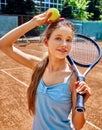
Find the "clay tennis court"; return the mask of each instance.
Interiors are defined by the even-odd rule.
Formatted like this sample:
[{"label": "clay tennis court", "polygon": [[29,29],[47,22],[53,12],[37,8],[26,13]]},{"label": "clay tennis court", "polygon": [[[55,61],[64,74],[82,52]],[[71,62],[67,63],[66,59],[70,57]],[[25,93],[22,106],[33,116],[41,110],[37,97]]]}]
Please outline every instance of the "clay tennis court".
[{"label": "clay tennis court", "polygon": [[[27,103],[26,92],[30,82],[32,71],[29,69],[21,65],[14,61],[10,58],[0,51],[0,130],[31,130],[33,118],[30,116],[27,107]],[[102,59],[98,64],[88,75],[86,80],[92,89],[92,95],[86,104],[87,109],[86,110],[86,123],[83,129],[81,130],[102,130]],[[46,49],[43,49],[42,44],[37,43],[33,43],[26,46],[23,45],[26,43],[16,43],[15,46],[26,52],[42,57],[42,56]],[[100,44],[102,48],[102,44],[101,41],[99,44]]]}]

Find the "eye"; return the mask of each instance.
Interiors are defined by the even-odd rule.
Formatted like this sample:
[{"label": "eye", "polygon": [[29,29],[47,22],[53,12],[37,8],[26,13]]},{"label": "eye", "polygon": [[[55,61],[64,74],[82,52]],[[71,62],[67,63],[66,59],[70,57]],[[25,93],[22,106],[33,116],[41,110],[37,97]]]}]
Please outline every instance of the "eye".
[{"label": "eye", "polygon": [[72,42],[72,40],[70,39],[66,39],[66,42]]},{"label": "eye", "polygon": [[69,42],[72,41],[68,39],[65,41]]},{"label": "eye", "polygon": [[59,41],[62,39],[59,37],[54,38]]}]

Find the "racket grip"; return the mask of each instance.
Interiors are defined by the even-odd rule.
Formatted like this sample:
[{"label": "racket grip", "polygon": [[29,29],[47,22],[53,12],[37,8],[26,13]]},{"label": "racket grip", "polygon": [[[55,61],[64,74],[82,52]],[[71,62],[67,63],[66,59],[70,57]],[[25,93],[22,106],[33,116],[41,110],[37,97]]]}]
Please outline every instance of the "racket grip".
[{"label": "racket grip", "polygon": [[[84,102],[84,96],[86,95],[82,94],[77,94],[77,100],[76,107],[76,111],[80,112],[84,112],[85,111]],[[77,80],[81,82],[81,81],[85,81],[85,77],[83,76],[78,76]]]},{"label": "racket grip", "polygon": [[77,98],[76,111],[80,112],[84,112],[85,111],[84,102],[84,95],[80,94],[77,94]]}]

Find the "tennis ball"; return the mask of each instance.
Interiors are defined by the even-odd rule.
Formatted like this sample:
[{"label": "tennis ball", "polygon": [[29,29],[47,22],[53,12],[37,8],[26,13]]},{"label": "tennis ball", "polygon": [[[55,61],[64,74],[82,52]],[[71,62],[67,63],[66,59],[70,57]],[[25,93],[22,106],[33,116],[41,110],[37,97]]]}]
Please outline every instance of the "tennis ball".
[{"label": "tennis ball", "polygon": [[59,11],[55,8],[50,8],[47,10],[47,14],[51,12],[52,12],[52,14],[49,19],[49,20],[53,21],[57,20],[60,16],[60,15]]}]

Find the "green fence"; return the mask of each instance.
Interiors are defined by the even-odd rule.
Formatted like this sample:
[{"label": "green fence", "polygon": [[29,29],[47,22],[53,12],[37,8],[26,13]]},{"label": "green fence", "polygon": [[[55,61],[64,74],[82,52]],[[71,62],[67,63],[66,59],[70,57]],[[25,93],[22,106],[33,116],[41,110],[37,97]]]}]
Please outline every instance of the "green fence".
[{"label": "green fence", "polygon": [[94,21],[73,21],[75,20],[71,21],[74,23],[76,30],[77,33],[83,34],[90,37],[93,37],[97,40],[102,40],[102,22]]},{"label": "green fence", "polygon": [[[8,15],[0,15],[0,37],[1,37],[14,28],[24,23],[30,19],[33,17],[30,15],[10,15],[12,16]],[[31,36],[36,36],[40,35],[40,28],[39,27],[35,27],[37,28],[33,29],[27,33],[26,32],[26,36],[30,37]]]},{"label": "green fence", "polygon": [[[102,22],[94,21],[82,21],[72,20],[72,22],[75,26],[76,30],[76,33],[78,33],[86,35],[86,36],[93,37],[97,40],[102,40]],[[0,37],[2,36],[9,31],[19,25],[19,18],[20,17],[21,20],[22,20],[26,19],[25,18],[25,17],[24,15],[24,19],[23,19],[23,16],[10,16],[8,15],[9,16],[5,16],[1,15],[0,18]],[[42,26],[39,28],[34,29],[31,33],[30,31],[30,35],[29,33],[28,36],[36,36],[42,34],[46,27],[45,25],[43,26]],[[26,22],[24,21],[22,21],[21,22]]]},{"label": "green fence", "polygon": [[0,19],[0,37],[7,33],[9,31],[17,26],[18,26],[17,23],[17,17],[15,16],[2,16],[1,14]]}]

